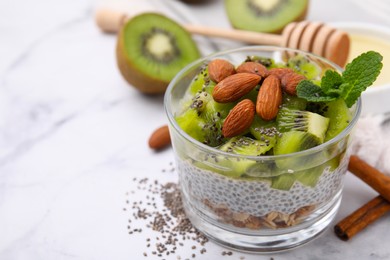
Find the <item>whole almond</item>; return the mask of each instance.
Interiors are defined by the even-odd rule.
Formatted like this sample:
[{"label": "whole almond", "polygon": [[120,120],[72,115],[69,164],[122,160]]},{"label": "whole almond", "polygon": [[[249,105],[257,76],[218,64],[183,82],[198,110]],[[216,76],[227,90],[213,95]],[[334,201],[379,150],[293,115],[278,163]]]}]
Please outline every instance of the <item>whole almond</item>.
[{"label": "whole almond", "polygon": [[208,63],[208,70],[209,76],[211,80],[217,83],[229,76],[236,73],[234,66],[229,62],[227,60],[219,59],[215,59]]},{"label": "whole almond", "polygon": [[280,104],[281,106],[282,100],[282,92],[280,80],[275,75],[269,75],[264,81],[261,87],[258,94],[256,104],[256,111],[259,116],[264,120],[269,121],[273,119],[277,116],[279,109]]},{"label": "whole almond", "polygon": [[269,70],[269,75],[273,75],[277,77],[281,80],[283,76],[290,73],[294,73],[295,71],[293,69],[289,68],[274,68]]},{"label": "whole almond", "polygon": [[247,129],[249,128],[252,123],[254,119],[255,111],[255,106],[252,101],[248,99],[244,99],[237,104],[229,113],[224,122],[222,128],[222,133],[224,137],[233,137],[243,133]]},{"label": "whole almond", "polygon": [[154,131],[150,137],[148,143],[150,148],[157,150],[163,149],[164,148],[171,144],[171,141],[168,126],[166,125],[164,125]]},{"label": "whole almond", "polygon": [[221,103],[227,103],[235,101],[239,99],[251,91],[260,81],[261,77],[255,74],[249,73],[238,73],[227,77],[220,82],[215,86],[213,90],[212,95],[215,101]]},{"label": "whole almond", "polygon": [[307,78],[305,76],[297,73],[286,73],[281,79],[281,84],[284,91],[289,94],[294,96],[298,95],[296,93],[296,88],[300,81],[304,80]]},{"label": "whole almond", "polygon": [[268,69],[263,65],[257,62],[245,62],[243,63],[237,67],[237,73],[242,73],[244,72],[256,74],[262,77],[263,78],[267,77],[269,74]]}]

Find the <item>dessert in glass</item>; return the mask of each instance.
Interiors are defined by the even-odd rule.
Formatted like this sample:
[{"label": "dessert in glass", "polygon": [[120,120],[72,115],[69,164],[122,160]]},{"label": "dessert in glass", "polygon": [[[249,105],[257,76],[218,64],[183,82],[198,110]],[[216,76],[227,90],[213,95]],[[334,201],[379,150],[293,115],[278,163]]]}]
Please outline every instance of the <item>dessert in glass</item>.
[{"label": "dessert in glass", "polygon": [[361,104],[359,99],[350,107],[341,99],[326,99],[322,102],[312,102],[300,97],[296,91],[306,91],[305,86],[297,86],[303,81],[319,85],[326,71],[343,72],[340,67],[320,57],[301,51],[271,46],[252,46],[217,53],[194,62],[182,70],[171,82],[166,92],[164,103],[169,122],[169,126],[178,172],[184,207],[187,215],[195,227],[222,245],[244,251],[269,252],[289,249],[308,242],[322,233],[328,227],[335,216],[340,205],[344,176],[347,170],[352,131],[359,117]]}]

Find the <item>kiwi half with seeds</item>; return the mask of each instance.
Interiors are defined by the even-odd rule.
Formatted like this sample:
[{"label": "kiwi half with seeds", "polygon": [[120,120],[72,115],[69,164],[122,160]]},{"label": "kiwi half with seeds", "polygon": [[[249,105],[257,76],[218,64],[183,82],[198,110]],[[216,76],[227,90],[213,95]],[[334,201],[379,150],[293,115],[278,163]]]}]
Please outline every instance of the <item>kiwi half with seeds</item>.
[{"label": "kiwi half with seeds", "polygon": [[123,26],[118,36],[116,52],[117,62],[120,72],[127,81],[142,92],[150,94],[154,94],[163,93],[172,78],[185,66],[200,57],[200,53],[195,43],[188,32],[178,24],[165,16],[155,13],[143,13],[132,18]]},{"label": "kiwi half with seeds", "polygon": [[228,18],[233,27],[237,29],[272,33],[281,32],[286,25],[291,22],[303,20],[306,15],[308,4],[308,0],[225,0],[225,6]]}]

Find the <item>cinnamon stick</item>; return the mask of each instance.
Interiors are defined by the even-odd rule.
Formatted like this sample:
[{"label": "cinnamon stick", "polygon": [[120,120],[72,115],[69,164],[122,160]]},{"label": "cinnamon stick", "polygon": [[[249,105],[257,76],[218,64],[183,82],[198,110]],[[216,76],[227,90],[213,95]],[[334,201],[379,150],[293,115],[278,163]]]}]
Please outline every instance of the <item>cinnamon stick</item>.
[{"label": "cinnamon stick", "polygon": [[366,163],[357,156],[351,156],[349,163],[348,170],[356,176],[365,182],[375,190],[381,194],[370,201],[338,223],[334,228],[336,235],[343,240],[348,240],[369,225],[389,211],[390,211],[390,177],[383,174],[383,173]]},{"label": "cinnamon stick", "polygon": [[377,196],[347,217],[338,223],[334,228],[336,234],[341,240],[347,241],[370,224],[374,222],[390,210],[390,203],[385,200],[382,196]]},{"label": "cinnamon stick", "polygon": [[375,168],[371,166],[362,160],[357,156],[351,155],[349,163],[348,170],[363,181],[370,186],[375,190],[383,197],[388,201],[390,201],[390,177],[384,174]]}]

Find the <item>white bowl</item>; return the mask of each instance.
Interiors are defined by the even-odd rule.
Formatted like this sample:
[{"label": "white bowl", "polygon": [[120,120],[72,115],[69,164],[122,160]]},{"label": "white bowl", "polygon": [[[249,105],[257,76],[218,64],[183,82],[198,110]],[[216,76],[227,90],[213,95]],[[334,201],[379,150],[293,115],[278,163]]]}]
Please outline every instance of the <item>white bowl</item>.
[{"label": "white bowl", "polygon": [[[362,99],[363,103],[362,110],[362,115],[366,115],[383,113],[390,112],[390,78],[389,81],[376,86],[370,87],[362,94]],[[380,39],[389,43],[389,53],[390,51],[390,28],[374,24],[367,23],[349,22],[343,23],[332,23],[333,27],[343,30],[352,35],[361,35]],[[385,67],[381,72],[381,74],[386,73],[390,73],[390,71],[384,71]],[[385,58],[390,59],[390,56]]]}]

